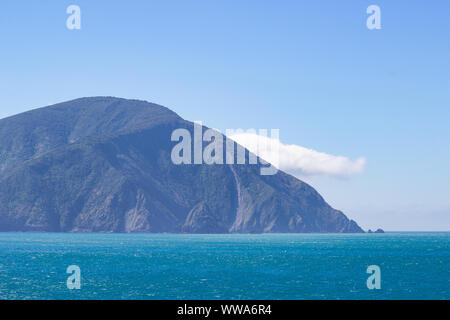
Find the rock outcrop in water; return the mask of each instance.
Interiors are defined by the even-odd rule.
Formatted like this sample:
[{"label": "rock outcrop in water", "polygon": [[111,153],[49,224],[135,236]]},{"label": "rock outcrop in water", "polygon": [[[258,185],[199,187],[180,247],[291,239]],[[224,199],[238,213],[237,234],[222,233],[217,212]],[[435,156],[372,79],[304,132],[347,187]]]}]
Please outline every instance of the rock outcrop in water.
[{"label": "rock outcrop in water", "polygon": [[176,143],[170,140],[173,130],[181,127],[193,132],[193,123],[184,120],[167,108],[147,102],[106,97],[79,99],[27,112],[0,120],[0,231],[99,232],[248,233],[277,232],[363,232],[360,227],[341,212],[330,207],[314,189],[305,183],[283,172],[270,176],[260,176],[259,165],[176,165],[171,162],[171,150]]},{"label": "rock outcrop in water", "polygon": [[383,229],[379,228],[375,231],[373,231],[370,229],[366,232],[370,234],[371,233],[385,233]]}]

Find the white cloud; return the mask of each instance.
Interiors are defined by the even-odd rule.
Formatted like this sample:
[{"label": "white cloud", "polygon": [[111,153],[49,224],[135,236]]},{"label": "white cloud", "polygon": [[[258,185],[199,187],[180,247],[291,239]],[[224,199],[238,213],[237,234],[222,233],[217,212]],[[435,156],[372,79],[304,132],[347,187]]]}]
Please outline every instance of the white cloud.
[{"label": "white cloud", "polygon": [[325,175],[337,177],[348,177],[352,175],[360,173],[364,170],[366,163],[366,159],[362,157],[352,160],[343,156],[335,156],[296,145],[287,145],[282,143],[276,139],[252,133],[236,133],[229,137],[263,159],[272,164],[281,170],[296,176],[304,176]]}]

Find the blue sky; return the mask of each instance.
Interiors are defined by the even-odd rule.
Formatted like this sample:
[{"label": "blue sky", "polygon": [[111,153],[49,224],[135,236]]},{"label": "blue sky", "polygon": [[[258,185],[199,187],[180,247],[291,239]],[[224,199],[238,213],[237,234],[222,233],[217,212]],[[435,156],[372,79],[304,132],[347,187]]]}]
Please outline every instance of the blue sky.
[{"label": "blue sky", "polygon": [[[228,128],[279,128],[281,141],[352,159],[364,156],[368,161],[363,172],[344,179],[321,175],[306,178],[332,206],[342,210],[366,229],[381,227],[387,230],[450,230],[450,1],[361,1],[234,1],[230,0],[206,1],[17,1],[3,0],[0,9],[0,118],[34,108],[84,96],[108,95],[146,100],[167,106],[189,120],[202,120],[206,125],[224,130]],[[81,30],[68,30],[66,8],[72,4],[80,5],[82,15]],[[366,8],[371,4],[380,5],[382,30],[368,30]]]}]

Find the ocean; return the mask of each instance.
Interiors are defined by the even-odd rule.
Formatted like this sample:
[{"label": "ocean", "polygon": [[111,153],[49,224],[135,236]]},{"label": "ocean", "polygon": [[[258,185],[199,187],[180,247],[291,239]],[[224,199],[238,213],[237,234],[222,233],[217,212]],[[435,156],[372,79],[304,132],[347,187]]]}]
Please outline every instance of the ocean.
[{"label": "ocean", "polygon": [[[0,233],[0,299],[251,299],[285,299],[289,300],[310,299],[450,299],[450,232],[437,233],[338,234],[189,235],[161,234],[85,234],[63,233]],[[67,273],[67,268],[73,265],[80,269],[80,289],[68,289],[67,280],[72,274]],[[380,289],[368,289],[367,280],[372,274],[367,273],[367,268],[374,265],[379,267]]]}]

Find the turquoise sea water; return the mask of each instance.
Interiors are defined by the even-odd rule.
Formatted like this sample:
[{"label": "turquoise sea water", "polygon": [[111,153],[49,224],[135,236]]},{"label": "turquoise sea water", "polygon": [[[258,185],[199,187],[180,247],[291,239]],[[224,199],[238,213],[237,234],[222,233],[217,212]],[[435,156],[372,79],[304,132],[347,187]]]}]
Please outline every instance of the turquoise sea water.
[{"label": "turquoise sea water", "polygon": [[[255,235],[179,235],[157,234],[98,234],[0,233],[0,299],[450,299],[450,233],[400,233],[344,235],[340,234],[277,234]],[[67,276],[66,270],[69,265],[78,265],[81,270],[81,290],[69,290],[66,285]],[[381,290],[369,290],[365,284],[369,275],[365,272],[369,265],[378,265],[381,269]]]}]

